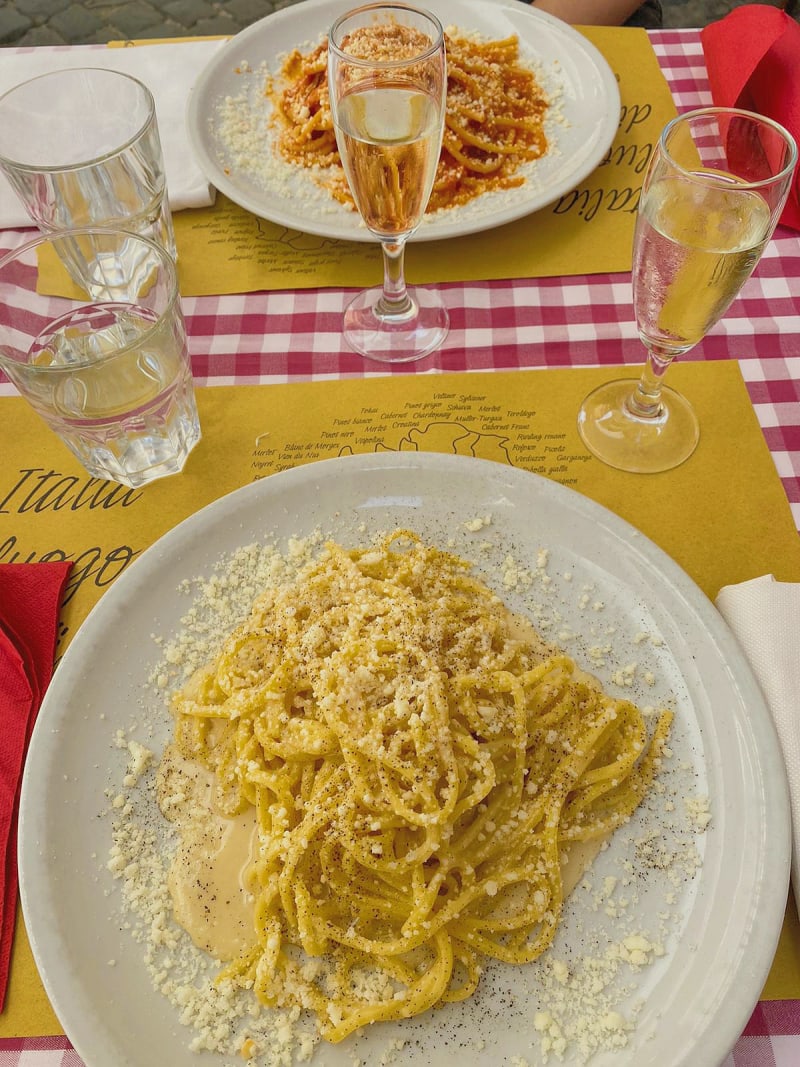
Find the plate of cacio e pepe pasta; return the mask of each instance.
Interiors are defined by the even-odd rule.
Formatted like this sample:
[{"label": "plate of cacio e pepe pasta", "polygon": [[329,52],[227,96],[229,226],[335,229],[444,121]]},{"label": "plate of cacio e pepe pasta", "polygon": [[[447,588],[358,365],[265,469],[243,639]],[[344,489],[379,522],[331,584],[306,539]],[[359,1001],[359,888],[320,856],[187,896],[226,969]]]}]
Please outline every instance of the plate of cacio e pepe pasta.
[{"label": "plate of cacio e pepe pasta", "polygon": [[[618,129],[620,102],[616,79],[603,56],[583,35],[563,22],[515,0],[434,0],[429,6],[445,27],[448,77],[445,125],[437,172],[426,215],[414,238],[428,240],[448,238],[499,226],[551,204],[590,174],[604,158]],[[346,7],[340,0],[307,0],[302,8],[288,7],[254,24],[225,44],[198,78],[189,106],[188,127],[193,148],[208,179],[229,198],[257,215],[294,229],[325,237],[362,241],[374,240],[355,209],[337,150],[326,79],[328,27]]]},{"label": "plate of cacio e pepe pasta", "polygon": [[387,452],[308,464],[255,482],[200,511],[163,537],[115,581],[73,639],[52,681],[32,739],[21,799],[20,861],[23,908],[36,962],[57,1014],[86,1067],[207,1064],[211,1067],[443,1063],[486,1064],[595,1063],[610,1067],[718,1067],[742,1030],[763,986],[783,918],[789,871],[789,814],[781,756],[761,693],[735,641],[707,598],[663,551],[618,517],[567,488],[511,466],[453,455]]}]

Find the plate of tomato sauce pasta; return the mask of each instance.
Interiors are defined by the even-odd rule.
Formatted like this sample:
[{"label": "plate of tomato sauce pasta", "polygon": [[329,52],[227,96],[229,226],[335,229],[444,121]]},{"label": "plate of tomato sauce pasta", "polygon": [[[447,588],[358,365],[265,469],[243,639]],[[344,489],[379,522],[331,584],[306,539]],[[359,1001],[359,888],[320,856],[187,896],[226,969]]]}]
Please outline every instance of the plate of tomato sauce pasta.
[{"label": "plate of tomato sauce pasta", "polygon": [[[433,0],[428,6],[445,27],[448,69],[447,114],[437,173],[426,215],[412,240],[435,240],[465,235],[508,223],[551,204],[582,181],[602,162],[617,131],[620,102],[616,79],[603,56],[583,35],[558,19],[513,0]],[[374,241],[355,210],[338,155],[326,86],[327,28],[348,6],[340,0],[307,0],[262,19],[225,44],[199,76],[186,114],[190,139],[201,168],[216,188],[252,214],[317,236],[359,241]]]}]

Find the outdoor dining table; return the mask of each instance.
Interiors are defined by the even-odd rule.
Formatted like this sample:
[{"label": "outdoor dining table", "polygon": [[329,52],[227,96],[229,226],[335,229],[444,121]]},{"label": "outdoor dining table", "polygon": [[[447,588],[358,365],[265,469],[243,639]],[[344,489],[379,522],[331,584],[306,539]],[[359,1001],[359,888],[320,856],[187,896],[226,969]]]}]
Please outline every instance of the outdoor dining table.
[{"label": "outdoor dining table", "polygon": [[[313,412],[341,402],[370,408],[370,389],[374,384],[384,436],[406,391],[420,399],[444,380],[454,392],[477,393],[497,373],[518,377],[499,379],[509,391],[520,378],[529,383],[536,406],[537,384],[565,410],[596,382],[616,375],[623,364],[634,375],[644,359],[633,316],[629,272],[445,282],[441,286],[450,315],[451,330],[442,350],[414,365],[381,365],[349,352],[341,335],[341,317],[350,290],[330,286],[183,297],[193,369],[209,434],[218,423],[218,409],[204,406],[215,389],[259,388],[269,409],[271,390],[314,388],[314,393],[286,393],[284,397],[313,398]],[[779,227],[756,271],[723,319],[670,373],[681,390],[690,394],[696,382],[703,396],[700,424],[711,432],[716,381],[698,376],[721,364],[739,373],[774,466],[768,476],[779,481],[788,506],[775,524],[800,527],[800,233]],[[715,567],[714,544],[691,547],[691,517],[680,513],[682,487],[691,487],[693,457],[677,475],[640,476],[611,474],[594,460],[578,463],[574,426],[570,425],[563,467],[542,458],[534,469],[597,497],[644,530],[683,565],[713,599],[722,583],[749,578],[745,559],[733,568]],[[800,1063],[800,926],[791,894],[776,960],[758,1004],[724,1067],[794,1067]],[[0,1020],[0,1067],[80,1067],[81,1061],[54,1020],[48,1032],[32,1031],[28,1008],[44,996],[29,973],[24,987],[15,989],[14,959],[10,998]],[[649,37],[679,113],[712,103],[699,29],[650,31]],[[0,509],[0,556],[12,560],[8,545],[14,511],[35,475],[13,474]],[[738,520],[726,507],[725,484],[720,485],[716,518],[709,516],[703,534],[723,552],[728,526]],[[266,448],[260,469],[257,449],[236,477],[246,481],[291,464],[291,452],[274,455]],[[722,484],[739,465],[747,468],[751,437],[730,434],[729,465],[716,473]],[[301,462],[327,456],[323,440],[310,440],[313,417],[306,412]],[[44,472],[52,462],[52,453],[27,440],[25,471]],[[0,231],[0,254],[24,241],[31,231]],[[798,581],[797,560],[790,546],[782,578]],[[14,389],[0,382],[0,420]],[[353,450],[373,447],[355,431]],[[229,486],[209,487],[203,504]],[[640,493],[646,498],[647,514],[637,512]],[[762,467],[753,469],[753,480],[765,477]],[[352,393],[335,392],[349,382]],[[692,565],[700,557],[707,570]],[[736,544],[748,544],[746,531]]]}]

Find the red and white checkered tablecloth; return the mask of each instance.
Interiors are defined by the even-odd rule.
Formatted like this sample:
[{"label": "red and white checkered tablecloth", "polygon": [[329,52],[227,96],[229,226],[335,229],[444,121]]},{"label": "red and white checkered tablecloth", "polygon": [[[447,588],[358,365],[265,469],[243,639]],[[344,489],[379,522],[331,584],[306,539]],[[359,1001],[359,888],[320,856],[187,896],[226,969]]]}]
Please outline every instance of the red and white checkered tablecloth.
[{"label": "red and white checkered tablecloth", "polygon": [[[615,274],[540,280],[521,280],[443,285],[452,328],[443,350],[419,363],[391,368],[368,363],[346,349],[341,333],[341,316],[348,294],[339,290],[286,291],[184,299],[196,380],[203,385],[276,382],[385,374],[641,363],[643,355],[633,318],[629,275]],[[754,406],[797,523],[800,528],[800,234],[779,228],[754,275],[719,325],[685,359],[738,359]],[[731,1054],[720,1067],[798,1067],[800,1063],[800,1001],[760,1002]],[[711,102],[699,30],[652,31],[651,40],[680,112]],[[82,1062],[65,1038],[0,1039],[0,1067],[82,1067]],[[0,234],[0,250],[17,246],[30,234],[12,231]]]}]

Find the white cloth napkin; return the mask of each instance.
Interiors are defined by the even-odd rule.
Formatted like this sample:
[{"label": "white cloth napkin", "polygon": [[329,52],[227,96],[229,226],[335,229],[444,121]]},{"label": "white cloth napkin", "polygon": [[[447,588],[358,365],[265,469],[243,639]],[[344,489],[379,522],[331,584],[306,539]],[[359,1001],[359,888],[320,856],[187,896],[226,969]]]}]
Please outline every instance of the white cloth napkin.
[{"label": "white cloth napkin", "polygon": [[756,676],[771,712],[783,753],[789,785],[793,833],[792,879],[796,900],[800,910],[800,584],[777,582],[773,575],[766,575],[740,584],[723,587],[717,596],[716,604],[742,647]]},{"label": "white cloth napkin", "polygon": [[[214,190],[201,171],[191,150],[186,130],[185,115],[190,93],[196,79],[216,51],[226,43],[223,39],[112,48],[78,46],[63,50],[40,48],[17,52],[10,49],[0,49],[0,94],[31,78],[59,69],[83,67],[102,67],[132,75],[144,83],[153,93],[166,171],[169,203],[173,211],[189,207],[201,207],[213,203]],[[4,176],[0,173],[0,228],[25,228],[33,224]]]}]

